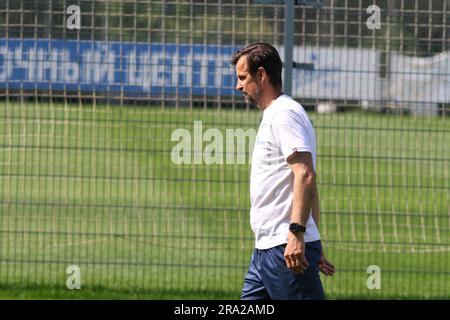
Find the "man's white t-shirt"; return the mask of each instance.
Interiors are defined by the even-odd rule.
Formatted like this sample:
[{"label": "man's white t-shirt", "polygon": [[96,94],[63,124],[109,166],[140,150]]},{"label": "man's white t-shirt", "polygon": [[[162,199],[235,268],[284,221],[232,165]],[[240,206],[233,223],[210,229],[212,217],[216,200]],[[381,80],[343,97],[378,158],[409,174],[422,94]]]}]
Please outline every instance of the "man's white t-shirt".
[{"label": "man's white t-shirt", "polygon": [[[316,142],[314,129],[310,119],[301,105],[287,95],[281,95],[268,107],[264,110],[262,120],[259,127],[252,156],[250,186],[251,210],[250,214],[251,226],[255,236],[255,248],[260,249],[266,249],[287,243],[289,228],[291,222],[294,175],[286,160],[293,152],[308,152],[312,154],[314,170],[316,166]],[[320,235],[311,214],[306,224],[305,242],[319,241]]]}]

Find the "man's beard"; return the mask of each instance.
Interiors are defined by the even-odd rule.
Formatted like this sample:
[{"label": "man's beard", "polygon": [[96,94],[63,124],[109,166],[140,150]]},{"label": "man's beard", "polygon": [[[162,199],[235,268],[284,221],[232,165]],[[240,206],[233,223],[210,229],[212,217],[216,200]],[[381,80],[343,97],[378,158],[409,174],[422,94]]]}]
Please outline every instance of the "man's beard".
[{"label": "man's beard", "polygon": [[253,96],[251,96],[248,94],[247,93],[245,94],[244,95],[246,103],[248,103],[254,106],[258,107],[261,97],[261,92],[259,88],[257,88]]}]

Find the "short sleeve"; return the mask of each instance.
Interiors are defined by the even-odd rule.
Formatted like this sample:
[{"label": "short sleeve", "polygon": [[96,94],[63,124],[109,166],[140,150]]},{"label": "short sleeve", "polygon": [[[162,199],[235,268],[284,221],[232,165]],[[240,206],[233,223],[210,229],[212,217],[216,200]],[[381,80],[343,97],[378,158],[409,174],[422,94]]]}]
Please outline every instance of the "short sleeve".
[{"label": "short sleeve", "polygon": [[285,160],[295,152],[308,152],[313,154],[313,147],[310,143],[308,137],[309,126],[307,121],[292,111],[286,110],[281,110],[273,117],[273,123],[274,133],[277,140],[283,156]]}]

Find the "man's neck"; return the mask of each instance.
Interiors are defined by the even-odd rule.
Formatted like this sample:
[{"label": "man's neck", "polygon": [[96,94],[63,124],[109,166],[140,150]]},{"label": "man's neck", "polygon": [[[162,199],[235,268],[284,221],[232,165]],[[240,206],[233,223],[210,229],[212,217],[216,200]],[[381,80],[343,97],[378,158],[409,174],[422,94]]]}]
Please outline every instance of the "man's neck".
[{"label": "man's neck", "polygon": [[284,93],[282,91],[281,89],[275,89],[265,96],[261,101],[259,108],[263,111],[269,107],[273,102],[275,100]]}]

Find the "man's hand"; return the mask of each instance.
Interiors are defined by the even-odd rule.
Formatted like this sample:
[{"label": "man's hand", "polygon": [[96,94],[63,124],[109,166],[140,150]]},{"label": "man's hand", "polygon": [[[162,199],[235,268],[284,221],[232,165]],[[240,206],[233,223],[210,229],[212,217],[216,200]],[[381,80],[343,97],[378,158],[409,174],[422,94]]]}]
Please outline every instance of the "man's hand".
[{"label": "man's hand", "polygon": [[334,265],[329,262],[325,257],[322,250],[319,265],[319,270],[324,274],[327,276],[330,275],[331,277],[335,273],[335,269]]},{"label": "man's hand", "polygon": [[305,250],[304,233],[298,233],[298,235],[294,235],[294,234],[290,232],[288,238],[288,242],[284,253],[284,257],[288,268],[293,271],[298,273],[303,274],[305,270],[309,267],[309,263],[307,261],[305,257]]}]

